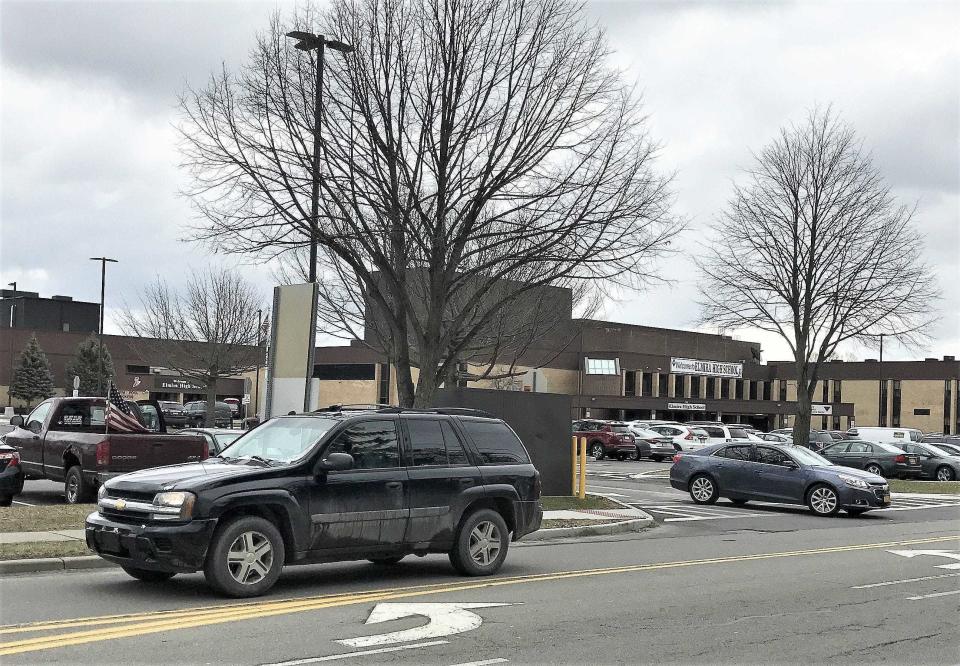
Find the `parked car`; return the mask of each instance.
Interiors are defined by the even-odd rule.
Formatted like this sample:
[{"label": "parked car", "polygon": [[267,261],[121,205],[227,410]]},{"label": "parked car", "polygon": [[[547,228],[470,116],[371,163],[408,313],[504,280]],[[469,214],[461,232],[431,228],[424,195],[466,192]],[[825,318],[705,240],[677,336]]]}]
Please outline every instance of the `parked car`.
[{"label": "parked car", "polygon": [[889,485],[883,477],[856,469],[837,466],[807,448],[772,444],[755,445],[735,442],[713,445],[695,452],[676,454],[670,473],[670,482],[673,487],[689,493],[696,504],[712,504],[722,495],[740,506],[751,500],[806,505],[817,515],[830,516],[843,509],[853,516],[872,509],[885,507],[891,504]]},{"label": "parked car", "polygon": [[922,443],[928,443],[940,446],[944,444],[960,447],[960,435],[952,435],[940,433],[931,433],[923,436],[921,440]]},{"label": "parked car", "polygon": [[[807,448],[814,451],[819,452],[826,446],[832,445],[838,440],[828,431],[811,429],[809,434]],[[773,430],[771,434],[780,434],[788,436],[793,440],[793,429],[791,428]]]},{"label": "parked car", "polygon": [[763,441],[779,444],[792,445],[793,441],[792,437],[785,434],[770,432],[772,433],[758,433],[758,437]]},{"label": "parked car", "polygon": [[847,440],[848,439],[854,439],[851,435],[844,431],[836,430],[830,430],[826,432],[828,432],[835,441]]},{"label": "parked car", "polygon": [[241,403],[239,399],[235,398],[226,398],[222,401],[228,405],[234,418],[238,417],[240,411],[240,407]]},{"label": "parked car", "polygon": [[629,426],[630,432],[634,435],[636,447],[636,459],[646,457],[658,462],[673,455],[679,448],[675,445],[672,437],[664,435],[659,432],[634,426]]},{"label": "parked car", "polygon": [[209,584],[223,594],[240,598],[263,594],[273,586],[285,565],[368,558],[378,565],[394,565],[408,554],[447,553],[453,566],[464,575],[490,575],[501,569],[510,543],[539,528],[542,517],[540,477],[520,439],[504,421],[461,409],[407,410],[391,409],[281,416],[264,423],[206,462],[143,471],[110,480],[101,489],[97,511],[86,518],[86,543],[105,559],[120,564],[129,575],[144,581],[165,581],[179,572],[203,571]]},{"label": "parked car", "polygon": [[704,422],[692,421],[687,423],[702,430],[708,435],[707,444],[713,444],[738,440],[742,440],[749,441],[748,432],[736,424],[726,424],[718,422]]},{"label": "parked car", "polygon": [[678,450],[694,450],[706,446],[709,436],[702,428],[680,424],[676,424],[664,423],[666,424],[651,425],[650,429],[662,435],[670,437],[675,447],[679,447]]},{"label": "parked car", "polygon": [[[185,404],[184,407],[187,414],[187,425],[194,427],[198,427],[206,425],[206,417],[207,405],[206,401],[193,401]],[[218,400],[215,404],[215,410],[214,427],[225,428],[231,428],[233,418],[231,408],[225,403]]]},{"label": "parked car", "polygon": [[0,506],[5,507],[11,506],[14,497],[22,491],[24,480],[24,474],[23,469],[18,451],[14,448],[5,444],[0,444]]},{"label": "parked car", "polygon": [[921,467],[921,478],[928,479],[934,479],[938,481],[952,481],[960,479],[960,456],[940,445],[909,442],[901,446],[907,455],[916,455],[919,459]]},{"label": "parked car", "polygon": [[134,433],[105,433],[105,399],[92,397],[51,398],[38,405],[26,418],[17,415],[11,420],[16,429],[4,436],[6,443],[18,452],[26,479],[46,479],[63,482],[66,501],[70,504],[92,502],[95,498],[97,486],[110,478],[133,471],[165,465],[202,460],[208,456],[206,441],[198,436],[167,434],[161,411],[156,404],[127,403],[145,423],[157,422],[156,432]]},{"label": "parked car", "polygon": [[630,426],[623,422],[585,419],[572,422],[573,436],[587,439],[587,453],[597,460],[601,460],[608,456],[623,460],[634,456],[637,450],[634,436],[630,433]]},{"label": "parked car", "polygon": [[167,426],[181,428],[186,426],[188,421],[188,415],[183,405],[177,402],[171,401],[157,401],[163,414]]},{"label": "parked car", "polygon": [[921,442],[924,436],[922,432],[918,429],[895,427],[859,427],[850,429],[846,432],[854,438],[877,442],[885,442],[898,446],[903,443],[911,441],[916,442]]},{"label": "parked car", "polygon": [[205,438],[208,444],[211,457],[217,455],[224,449],[247,431],[236,429],[200,428],[187,428],[178,432],[181,434],[196,434]]},{"label": "parked car", "polygon": [[951,455],[955,455],[960,456],[960,443],[955,444],[949,443],[944,442],[935,444],[936,447]]},{"label": "parked car", "polygon": [[836,464],[863,470],[887,478],[918,478],[922,472],[919,457],[915,454],[908,454],[903,450],[888,443],[857,440],[845,440],[826,447],[820,452],[821,456]]}]

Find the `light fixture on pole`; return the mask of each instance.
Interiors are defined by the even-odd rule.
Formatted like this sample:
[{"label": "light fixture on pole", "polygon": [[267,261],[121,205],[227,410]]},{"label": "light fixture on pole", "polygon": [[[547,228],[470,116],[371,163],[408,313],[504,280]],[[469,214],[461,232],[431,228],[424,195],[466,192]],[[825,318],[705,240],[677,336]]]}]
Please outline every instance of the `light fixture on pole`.
[{"label": "light fixture on pole", "polygon": [[105,289],[105,275],[106,263],[118,263],[118,260],[105,257],[94,257],[89,260],[101,262],[101,285],[100,314],[98,336],[99,343],[98,358],[98,373],[97,382],[99,395],[103,397],[103,385],[102,381],[103,369],[103,339],[104,317]]}]

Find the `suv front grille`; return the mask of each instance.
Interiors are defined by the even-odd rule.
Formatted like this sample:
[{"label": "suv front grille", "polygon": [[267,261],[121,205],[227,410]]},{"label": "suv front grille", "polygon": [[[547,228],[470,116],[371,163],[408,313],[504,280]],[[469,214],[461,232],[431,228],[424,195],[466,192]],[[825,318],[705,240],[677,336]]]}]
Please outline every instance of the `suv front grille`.
[{"label": "suv front grille", "polygon": [[146,502],[152,502],[155,496],[154,492],[133,491],[127,490],[109,489],[107,493],[107,497]]}]

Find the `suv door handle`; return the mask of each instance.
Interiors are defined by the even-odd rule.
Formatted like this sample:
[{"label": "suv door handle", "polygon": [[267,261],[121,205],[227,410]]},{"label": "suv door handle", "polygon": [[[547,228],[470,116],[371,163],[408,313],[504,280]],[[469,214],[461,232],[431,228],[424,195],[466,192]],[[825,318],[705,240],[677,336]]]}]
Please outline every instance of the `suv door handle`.
[{"label": "suv door handle", "polygon": [[473,479],[469,478],[461,478],[460,480],[460,484],[463,485],[472,485],[473,483]]},{"label": "suv door handle", "polygon": [[402,483],[399,481],[391,481],[386,483],[386,487],[389,489],[398,489],[402,487]]}]

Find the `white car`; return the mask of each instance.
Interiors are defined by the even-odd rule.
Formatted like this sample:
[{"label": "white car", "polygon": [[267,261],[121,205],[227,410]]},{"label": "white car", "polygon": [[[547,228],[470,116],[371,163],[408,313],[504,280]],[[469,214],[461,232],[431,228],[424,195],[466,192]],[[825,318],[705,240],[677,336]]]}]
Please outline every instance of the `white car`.
[{"label": "white car", "polygon": [[695,450],[706,446],[709,438],[706,432],[702,430],[699,426],[688,426],[677,423],[662,423],[650,425],[648,429],[671,438],[674,444],[684,451]]},{"label": "white car", "polygon": [[784,434],[770,432],[772,433],[760,433],[757,435],[762,441],[788,445],[792,445],[793,441],[792,437]]},{"label": "white car", "polygon": [[708,444],[712,444],[735,441],[753,441],[749,435],[748,431],[738,427],[737,424],[730,424],[717,423],[713,424],[697,424],[693,427],[704,430],[708,436]]}]

